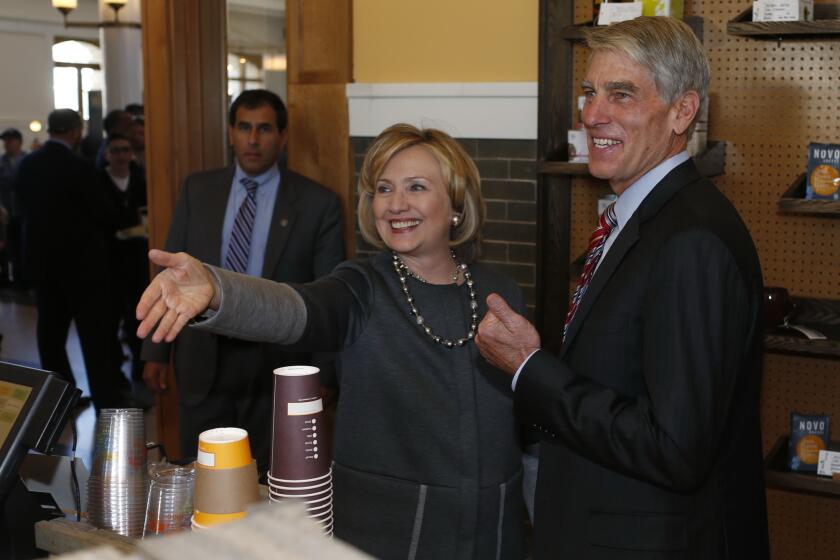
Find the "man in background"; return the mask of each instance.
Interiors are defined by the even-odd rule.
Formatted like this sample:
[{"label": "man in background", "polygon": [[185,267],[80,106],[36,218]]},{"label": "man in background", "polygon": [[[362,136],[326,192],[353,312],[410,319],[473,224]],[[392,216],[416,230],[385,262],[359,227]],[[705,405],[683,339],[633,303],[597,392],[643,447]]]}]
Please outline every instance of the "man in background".
[{"label": "man in background", "polygon": [[0,138],[3,142],[4,152],[0,159],[0,204],[5,210],[7,218],[5,232],[5,246],[0,255],[0,264],[2,271],[0,278],[0,283],[5,284],[12,283],[15,287],[26,288],[23,274],[21,253],[22,241],[21,219],[19,206],[14,188],[14,178],[17,166],[26,153],[22,148],[22,134],[16,128],[9,128],[0,133]]},{"label": "man in background", "polygon": [[24,158],[19,166],[15,184],[21,206],[28,244],[26,266],[32,277],[37,297],[37,341],[42,368],[56,372],[70,383],[75,384],[66,349],[67,338],[71,322],[75,322],[81,346],[93,402],[97,409],[124,406],[129,395],[128,383],[114,357],[114,334],[109,328],[110,283],[108,262],[107,233],[116,221],[118,210],[96,179],[93,167],[73,152],[82,136],[82,120],[78,113],[69,109],[59,109],[50,113],[48,119],[49,138],[43,147]]},{"label": "man in background", "polygon": [[[328,273],[344,258],[339,202],[335,193],[275,163],[287,144],[287,111],[280,97],[266,90],[247,90],[234,101],[230,109],[228,137],[235,157],[235,166],[191,175],[186,179],[177,204],[165,247],[168,252],[184,251],[209,264],[281,282],[308,282]],[[273,345],[238,340],[187,329],[173,344],[174,365],[179,394],[181,444],[184,455],[195,455],[199,432],[216,427],[235,426],[247,429],[260,473],[265,473],[269,463],[274,368],[311,362],[312,356],[286,352]],[[165,390],[166,370],[170,355],[170,344],[153,344],[150,337],[144,341],[143,357],[146,361],[144,379],[153,391]]]}]

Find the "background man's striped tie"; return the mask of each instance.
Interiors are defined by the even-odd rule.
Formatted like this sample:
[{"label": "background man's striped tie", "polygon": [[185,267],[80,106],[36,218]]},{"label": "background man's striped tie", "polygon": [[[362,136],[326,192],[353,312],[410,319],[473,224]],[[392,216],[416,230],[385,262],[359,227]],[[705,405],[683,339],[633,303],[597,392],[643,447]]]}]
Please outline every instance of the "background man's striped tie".
[{"label": "background man's striped tie", "polygon": [[233,227],[224,265],[227,269],[246,274],[248,265],[250,245],[256,212],[256,190],[259,184],[252,179],[245,177],[240,179],[241,184],[247,189],[246,199],[240,205]]}]

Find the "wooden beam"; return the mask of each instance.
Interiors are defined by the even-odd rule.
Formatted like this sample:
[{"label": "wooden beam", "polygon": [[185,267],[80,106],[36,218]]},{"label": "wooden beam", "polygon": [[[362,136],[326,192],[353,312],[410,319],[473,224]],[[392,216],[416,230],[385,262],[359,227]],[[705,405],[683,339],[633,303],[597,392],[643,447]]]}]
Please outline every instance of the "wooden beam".
[{"label": "wooden beam", "polygon": [[289,133],[288,163],[290,168],[320,183],[336,192],[342,201],[346,252],[349,258],[354,252],[355,210],[352,203],[353,197],[351,154],[349,142],[349,115],[345,90],[347,84],[352,78],[352,0],[286,0],[286,13],[288,77]]},{"label": "wooden beam", "polygon": [[[159,248],[164,245],[181,185],[187,175],[200,170],[224,166],[226,157],[225,116],[226,105],[225,70],[226,7],[225,0],[145,0],[142,4],[146,152],[150,247]],[[158,398],[157,408],[158,437],[172,457],[180,457],[177,410],[178,394],[170,367],[169,392]]]}]

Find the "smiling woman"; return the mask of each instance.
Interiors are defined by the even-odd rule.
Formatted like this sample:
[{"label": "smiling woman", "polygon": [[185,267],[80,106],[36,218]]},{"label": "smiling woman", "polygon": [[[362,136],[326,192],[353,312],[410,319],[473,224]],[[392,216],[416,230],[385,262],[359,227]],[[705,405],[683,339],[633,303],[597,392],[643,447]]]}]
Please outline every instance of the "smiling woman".
[{"label": "smiling woman", "polygon": [[144,319],[137,334],[145,337],[160,319],[154,339],[174,337],[189,319],[211,307],[218,313],[192,328],[312,350],[336,351],[339,391],[333,457],[335,535],[377,557],[522,559],[523,555],[524,498],[523,480],[530,489],[536,470],[522,471],[523,441],[514,416],[510,383],[480,356],[473,342],[477,323],[486,312],[485,300],[490,293],[499,293],[519,314],[525,311],[521,292],[513,281],[474,261],[485,211],[477,169],[456,140],[439,131],[394,124],[372,142],[359,176],[359,226],[367,239],[385,250],[371,259],[340,264],[329,276],[309,284],[281,284],[204,266],[190,256],[152,251],[152,260],[165,268],[142,297],[137,314]]}]

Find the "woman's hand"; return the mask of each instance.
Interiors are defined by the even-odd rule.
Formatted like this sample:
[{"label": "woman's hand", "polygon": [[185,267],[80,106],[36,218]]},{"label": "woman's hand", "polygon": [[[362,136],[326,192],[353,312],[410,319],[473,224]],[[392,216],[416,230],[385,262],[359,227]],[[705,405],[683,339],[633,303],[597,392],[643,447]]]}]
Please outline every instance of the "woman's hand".
[{"label": "woman's hand", "polygon": [[152,337],[153,342],[172,342],[189,320],[203,312],[208,308],[219,309],[219,290],[214,277],[198,260],[185,253],[170,253],[154,249],[149,252],[150,261],[166,268],[154,278],[141,297],[136,309],[136,317],[141,321],[136,334],[143,339],[158,325]]}]

